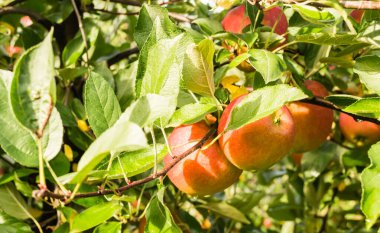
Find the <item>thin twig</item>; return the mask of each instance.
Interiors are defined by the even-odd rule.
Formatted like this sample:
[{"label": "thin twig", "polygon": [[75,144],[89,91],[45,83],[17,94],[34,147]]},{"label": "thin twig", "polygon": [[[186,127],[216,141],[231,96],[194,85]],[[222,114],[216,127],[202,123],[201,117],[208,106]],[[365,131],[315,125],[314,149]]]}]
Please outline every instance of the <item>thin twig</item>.
[{"label": "thin twig", "polygon": [[54,193],[47,190],[41,193],[40,192],[40,197],[48,197],[56,199],[65,200],[71,197],[71,199],[85,198],[104,195],[112,194],[117,193],[121,193],[134,187],[147,183],[156,179],[157,178],[165,176],[174,166],[187,156],[199,149],[203,147],[206,142],[214,135],[216,131],[215,125],[198,143],[180,155],[175,159],[173,163],[166,167],[155,175],[153,174],[145,178],[135,181],[130,182],[129,184],[121,187],[115,190],[105,189],[100,190],[96,192],[80,193],[76,194],[73,196],[61,194]]},{"label": "thin twig", "polygon": [[[343,8],[350,9],[380,9],[380,2],[376,1],[342,1],[342,0],[338,2],[342,5]],[[281,0],[279,1],[285,3],[290,4],[297,4],[306,2],[309,0]],[[321,7],[326,7],[326,5],[316,2],[318,1],[314,1],[309,4],[311,5]],[[273,3],[278,1],[272,0],[272,4]]]},{"label": "thin twig", "polygon": [[110,2],[119,3],[123,4],[123,5],[138,6],[142,6],[142,3],[138,2],[139,1],[127,0],[109,0]]},{"label": "thin twig", "polygon": [[16,0],[14,1],[13,1],[6,6],[13,6],[23,2],[27,0]]},{"label": "thin twig", "polygon": [[89,5],[86,7],[89,12],[99,12],[115,15],[137,15],[140,13],[138,12],[119,12],[111,11],[103,9],[94,8],[92,5]]},{"label": "thin twig", "polygon": [[2,15],[13,14],[17,14],[26,15],[30,17],[37,22],[42,25],[47,29],[50,30],[52,23],[46,19],[41,15],[35,12],[28,9],[18,8],[19,7],[6,6],[8,7],[4,7],[0,8],[0,16]]},{"label": "thin twig", "polygon": [[129,57],[130,56],[139,52],[139,51],[138,47],[134,47],[126,50],[114,56],[108,60],[108,65],[110,66],[124,59]]},{"label": "thin twig", "polygon": [[321,227],[319,231],[319,233],[328,232],[326,231],[327,225],[327,224],[329,213],[331,209],[331,207],[333,204],[335,198],[338,192],[338,190],[339,189],[335,188],[334,187],[333,192],[330,202],[327,206],[327,208],[328,208],[326,213],[323,217],[322,219],[322,223]]},{"label": "thin twig", "polygon": [[357,119],[374,123],[380,125],[380,121],[376,119],[364,116],[362,116],[347,112],[339,108],[332,103],[322,98],[318,97],[312,97],[314,98],[300,100],[300,102],[308,103],[311,104],[316,105],[334,110],[340,112],[344,113],[351,116],[356,119]]},{"label": "thin twig", "polygon": [[168,15],[175,20],[180,22],[184,22],[191,23],[192,21],[192,20],[180,14],[175,13],[171,12],[168,12]]},{"label": "thin twig", "polygon": [[86,51],[85,50],[86,58],[86,63],[88,67],[89,60],[88,49],[89,49],[86,36],[84,29],[84,28],[81,16],[78,8],[75,2],[75,0],[71,0],[72,5],[76,16],[77,17],[79,29],[81,33],[82,39],[84,43]]}]

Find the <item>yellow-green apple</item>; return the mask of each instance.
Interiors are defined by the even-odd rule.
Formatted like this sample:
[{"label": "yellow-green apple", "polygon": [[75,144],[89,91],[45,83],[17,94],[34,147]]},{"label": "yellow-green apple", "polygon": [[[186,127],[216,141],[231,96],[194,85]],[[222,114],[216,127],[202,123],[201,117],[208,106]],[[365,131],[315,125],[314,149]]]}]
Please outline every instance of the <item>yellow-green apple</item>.
[{"label": "yellow-green apple", "polygon": [[[225,156],[217,143],[214,143],[205,149],[199,149],[194,152],[183,159],[178,163],[168,172],[168,176],[171,181],[177,188],[186,193],[193,195],[201,195],[201,196],[213,194],[222,191],[237,181],[242,171],[231,164]],[[197,123],[188,125],[183,125],[175,128],[168,138],[169,144],[172,149],[172,155],[175,156],[179,156],[187,150],[192,147],[207,134],[210,128],[205,122],[202,121]],[[167,155],[164,159],[164,163],[165,167],[169,166],[175,160],[171,155]],[[212,140],[210,139],[206,144],[210,143]]]},{"label": "yellow-green apple", "polygon": [[255,170],[266,169],[283,158],[291,150],[294,140],[295,131],[293,118],[288,110],[285,106],[279,110],[268,116],[254,122],[250,123],[235,130],[231,130],[224,132],[227,128],[230,121],[233,109],[244,99],[246,94],[235,99],[227,106],[222,115],[219,123],[218,130],[218,134],[224,133],[219,139],[219,144],[229,161],[237,167],[244,170]]},{"label": "yellow-green apple", "polygon": [[358,122],[354,118],[347,114],[340,113],[339,121],[339,125],[342,133],[346,139],[357,146],[363,146],[370,145],[380,140],[380,125],[371,122],[363,121]]},{"label": "yellow-green apple", "polygon": [[[317,148],[326,140],[327,136],[331,133],[333,120],[333,110],[307,103],[295,102],[288,105],[289,110],[293,117],[295,125],[295,141],[293,147],[293,153],[301,153],[312,150]],[[304,83],[306,88],[312,92],[314,96],[323,97],[327,96],[328,92],[326,88],[320,83],[316,81],[312,80],[306,80]]]}]

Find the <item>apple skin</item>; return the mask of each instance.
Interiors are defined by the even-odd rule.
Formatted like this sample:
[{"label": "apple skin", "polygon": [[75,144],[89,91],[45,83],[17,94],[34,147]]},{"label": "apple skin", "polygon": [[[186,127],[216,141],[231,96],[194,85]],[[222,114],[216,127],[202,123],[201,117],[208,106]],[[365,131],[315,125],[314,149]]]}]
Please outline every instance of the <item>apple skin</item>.
[{"label": "apple skin", "polygon": [[[291,150],[294,140],[294,136],[295,132],[293,119],[288,109],[284,106],[279,110],[272,114],[259,120],[246,125],[238,129],[225,132],[219,139],[219,144],[229,161],[237,167],[244,170],[260,170],[268,168],[280,160]],[[218,129],[219,134],[225,130],[230,120],[232,111],[235,106],[242,101],[245,96],[240,96],[231,102],[224,111],[221,117]]]},{"label": "apple skin", "polygon": [[294,161],[297,166],[300,166],[302,161],[303,155],[302,153],[295,153],[290,156],[292,157]]},{"label": "apple skin", "polygon": [[[242,172],[242,171],[231,164],[227,159],[220,148],[218,143],[214,143],[206,149],[202,150],[198,150],[189,155],[178,163],[167,173],[169,178],[175,186],[183,192],[193,195],[201,195],[199,196],[210,195],[222,191],[237,181]],[[178,156],[193,146],[209,132],[210,128],[205,122],[202,121],[197,123],[189,125],[183,125],[175,128],[168,138],[169,144],[171,146],[173,155]],[[164,159],[164,166],[167,167],[175,160],[168,154]],[[211,138],[206,144],[206,145],[212,141]]]},{"label": "apple skin", "polygon": [[353,10],[350,14],[350,15],[357,23],[361,23],[363,16],[365,11],[364,10],[357,9]]},{"label": "apple skin", "polygon": [[[242,33],[243,29],[247,26],[251,24],[251,22],[248,16],[245,12],[245,5],[241,5],[234,8],[227,13],[221,23],[225,31],[238,34]],[[265,11],[264,12],[264,16],[262,21],[262,25],[272,28],[274,27],[274,32],[277,34],[282,35],[286,33],[288,28],[288,24],[287,19],[284,14],[280,7],[274,7]],[[246,61],[241,62],[238,66],[239,69],[245,72],[252,72],[256,70]],[[237,51],[237,55],[244,53],[248,51],[248,48],[244,46],[238,46]],[[230,46],[222,45],[232,52],[235,49],[229,49]]]},{"label": "apple skin", "polygon": [[380,140],[380,125],[370,122],[364,121],[358,122],[352,117],[344,113],[340,113],[339,124],[342,133],[347,140],[359,147],[362,146],[370,145]]},{"label": "apple skin", "polygon": [[[293,148],[293,153],[301,153],[313,150],[317,148],[325,141],[332,130],[332,126],[334,118],[333,115],[333,111],[330,109],[306,103],[295,102],[288,105],[289,110],[292,114],[295,124],[295,140]],[[307,89],[311,91],[315,95],[313,96],[324,97],[328,95],[328,91],[323,85],[316,81],[312,80],[306,80],[304,84]]]},{"label": "apple skin", "polygon": [[[234,8],[229,11],[225,16],[222,21],[222,25],[225,31],[233,33],[242,33],[243,29],[247,26],[251,24],[251,22],[248,16],[245,12],[245,5],[241,5]],[[277,34],[282,35],[286,33],[288,28],[288,24],[287,19],[284,14],[280,7],[274,7],[264,11],[264,16],[262,21],[262,25],[272,28],[275,26],[274,31]]]},{"label": "apple skin", "polygon": [[245,14],[245,8],[244,4],[234,8],[227,12],[221,23],[225,31],[233,33],[242,33],[242,30],[251,23],[249,18],[247,14]]}]

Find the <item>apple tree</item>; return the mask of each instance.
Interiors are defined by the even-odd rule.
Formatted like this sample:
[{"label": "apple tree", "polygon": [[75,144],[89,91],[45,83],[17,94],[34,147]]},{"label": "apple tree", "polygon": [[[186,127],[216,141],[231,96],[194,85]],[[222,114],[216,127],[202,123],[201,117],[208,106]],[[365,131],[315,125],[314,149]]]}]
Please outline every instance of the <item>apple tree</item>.
[{"label": "apple tree", "polygon": [[1,0],[0,8],[0,232],[290,232],[378,232],[380,225],[380,85],[380,1],[296,0],[198,1],[182,0]]}]

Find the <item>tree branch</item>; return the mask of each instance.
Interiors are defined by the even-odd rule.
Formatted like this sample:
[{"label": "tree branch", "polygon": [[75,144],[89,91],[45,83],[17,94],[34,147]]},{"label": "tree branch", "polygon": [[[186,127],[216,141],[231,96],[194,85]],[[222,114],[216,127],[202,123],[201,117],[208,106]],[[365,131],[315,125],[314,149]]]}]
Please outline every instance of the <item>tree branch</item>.
[{"label": "tree branch", "polygon": [[300,102],[308,103],[311,104],[316,105],[334,110],[340,112],[344,113],[351,116],[356,119],[357,119],[374,123],[380,125],[380,121],[376,119],[368,117],[362,116],[357,115],[352,113],[347,112],[339,108],[332,103],[322,98],[318,97],[312,97],[314,98],[300,100]]},{"label": "tree branch", "polygon": [[109,0],[109,2],[120,3],[124,5],[137,6],[142,6],[142,3],[137,1],[131,0]]},{"label": "tree branch", "polygon": [[4,7],[0,8],[0,17],[1,15],[12,14],[17,14],[26,15],[30,17],[34,20],[42,25],[49,30],[52,26],[52,23],[46,19],[41,15],[35,12],[31,11],[27,9],[20,8],[11,6],[6,6],[8,7]]},{"label": "tree branch", "polygon": [[[137,186],[147,183],[156,179],[164,176],[178,163],[187,156],[199,149],[203,147],[208,140],[215,134],[216,130],[216,125],[210,129],[210,130],[198,143],[177,157],[174,162],[159,172],[151,175],[145,178],[135,181],[130,182],[130,183],[115,190],[106,189],[95,192],[80,193],[76,194],[73,198],[76,199],[81,198],[85,198],[104,195],[111,194],[120,194],[125,191]],[[35,190],[38,192],[37,196],[42,198],[44,197],[48,197],[56,199],[65,200],[71,198],[70,195],[59,194],[46,190]]]},{"label": "tree branch", "polygon": [[116,55],[108,60],[108,65],[110,66],[122,60],[123,59],[128,58],[130,55],[135,54],[139,52],[139,49],[136,47],[132,48],[131,48],[120,53]]},{"label": "tree branch", "polygon": [[[346,1],[340,0],[339,3],[341,4],[343,8],[350,9],[380,9],[380,2],[376,1]],[[294,4],[306,2],[309,0],[280,0],[281,2],[289,4]],[[322,7],[325,7],[325,5],[317,2],[310,2],[310,6],[311,5]],[[276,1],[270,1],[273,3]]]}]

